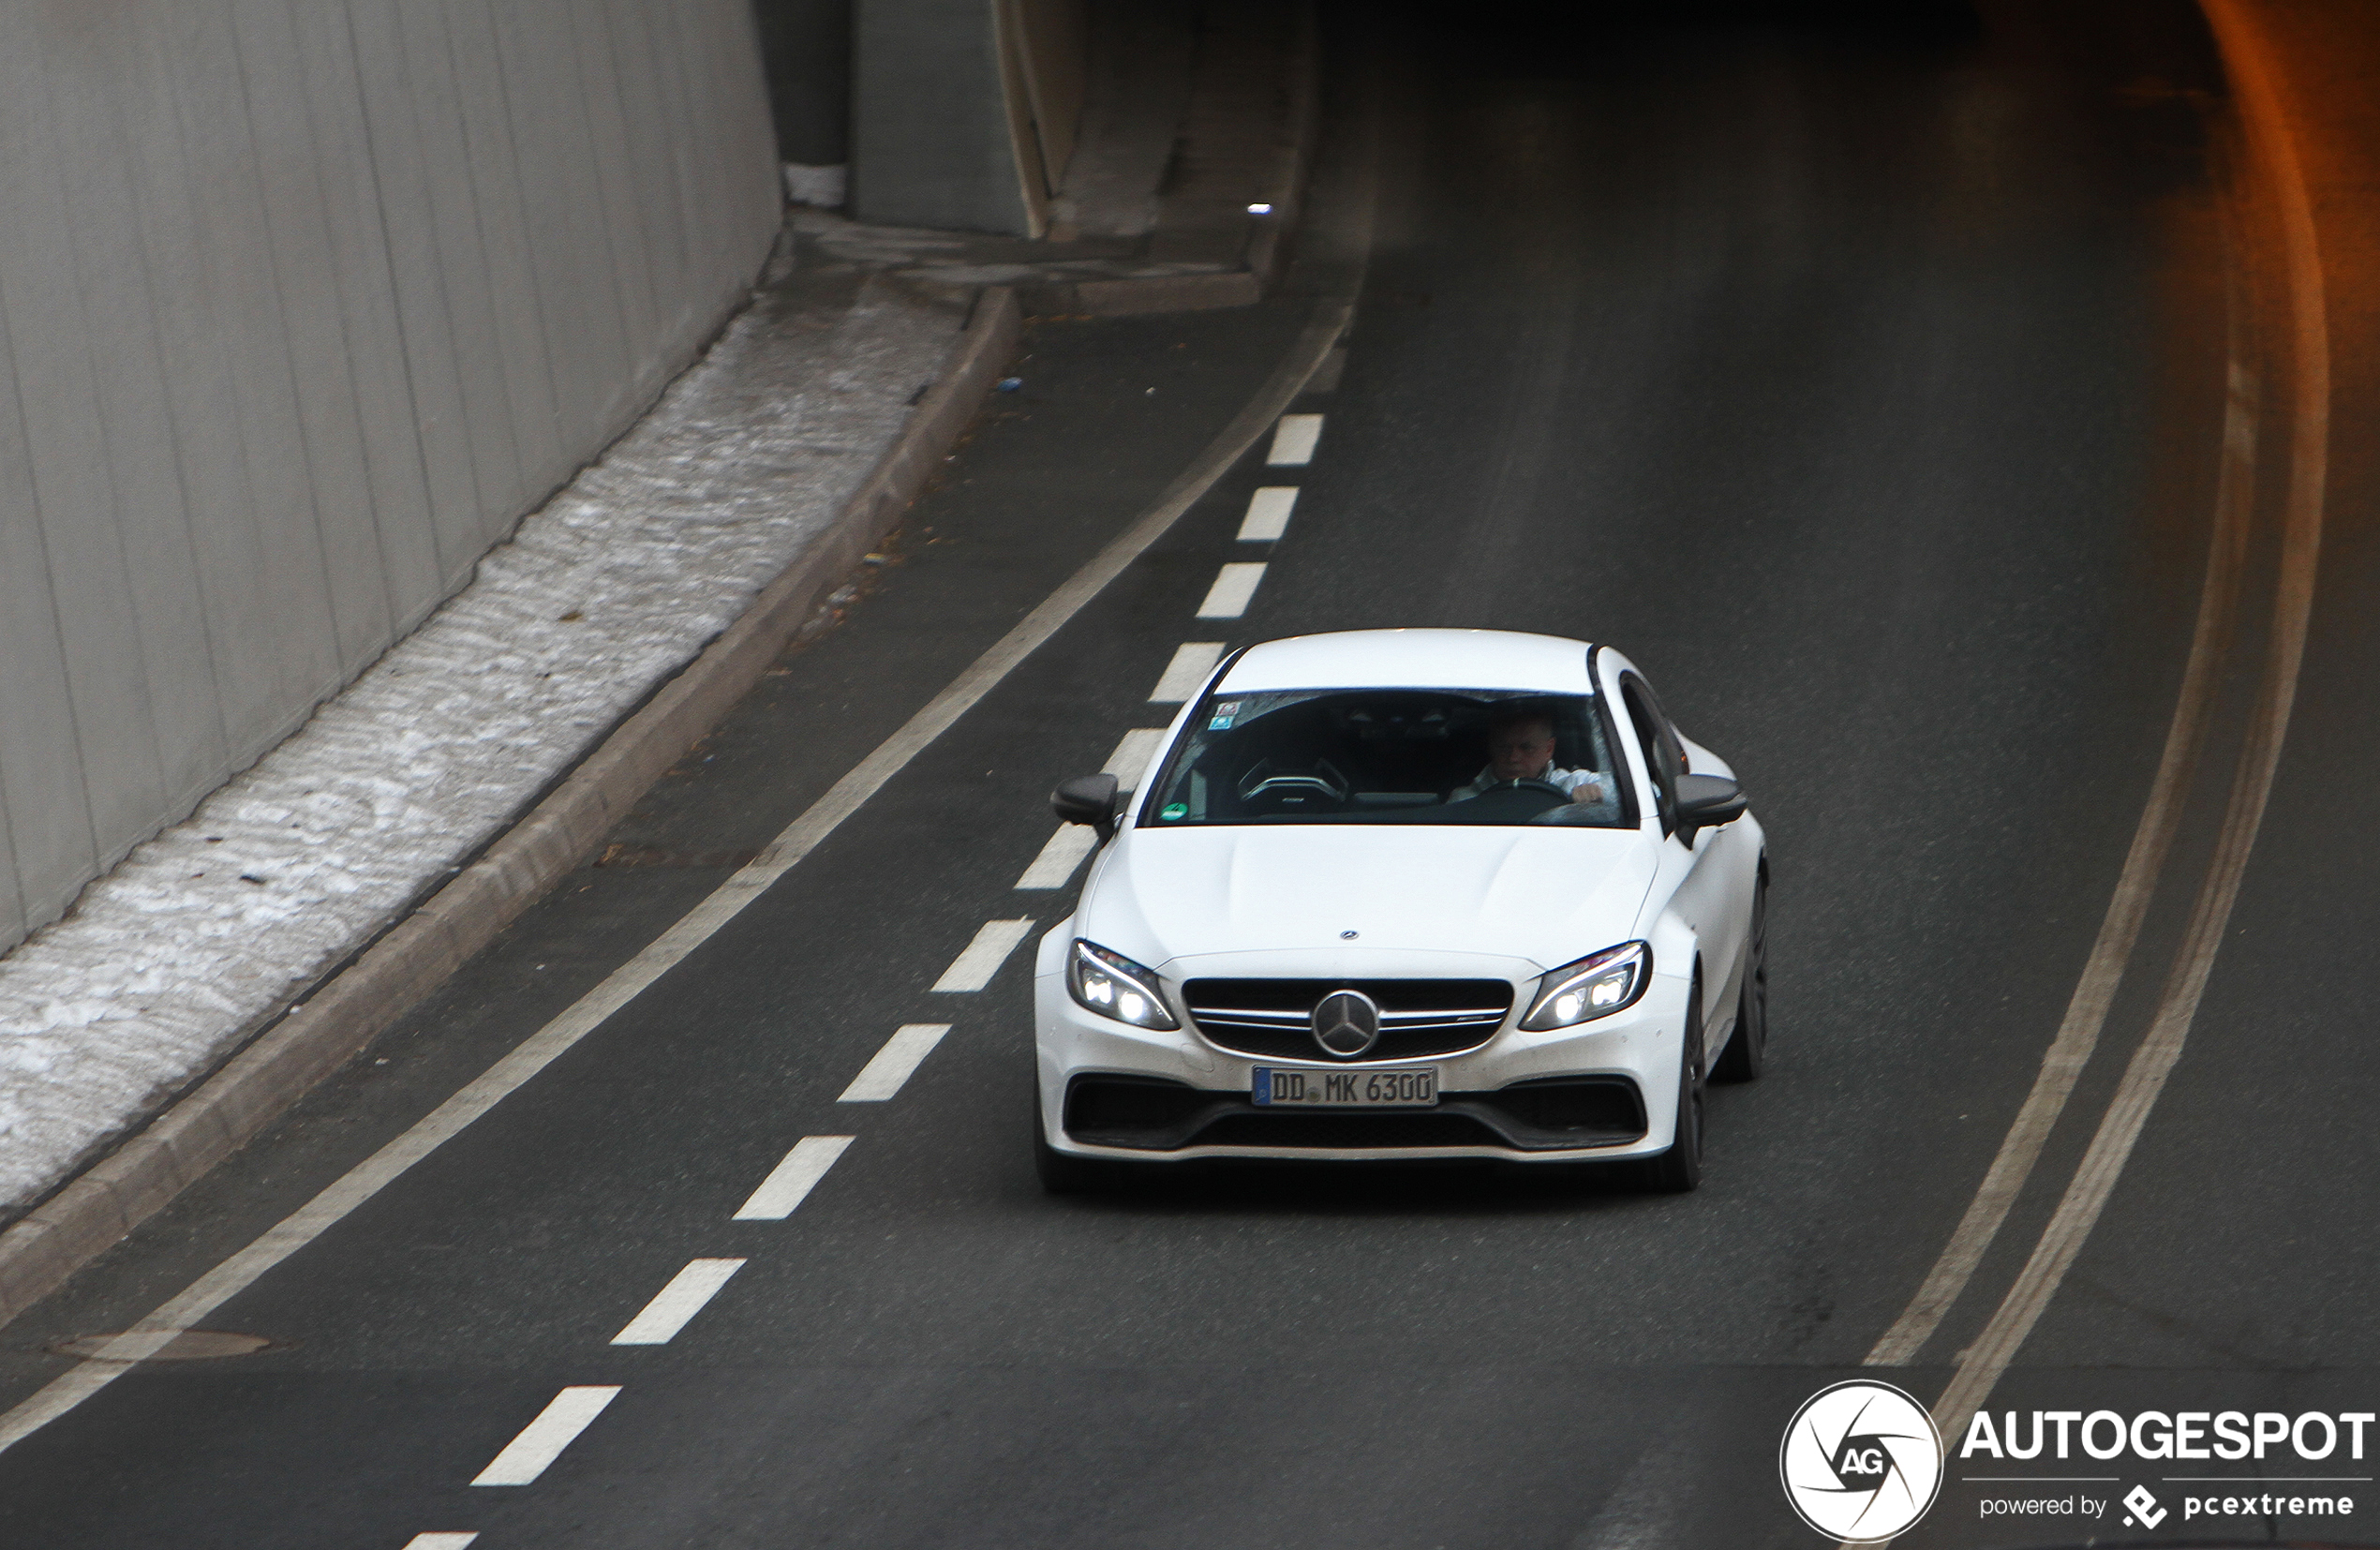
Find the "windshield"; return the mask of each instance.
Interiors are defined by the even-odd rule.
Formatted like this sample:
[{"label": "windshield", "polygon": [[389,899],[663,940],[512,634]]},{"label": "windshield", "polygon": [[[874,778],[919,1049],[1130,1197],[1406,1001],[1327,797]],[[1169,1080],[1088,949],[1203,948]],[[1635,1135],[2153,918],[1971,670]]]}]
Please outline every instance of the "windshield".
[{"label": "windshield", "polygon": [[1613,827],[1635,826],[1635,802],[1616,769],[1604,718],[1593,697],[1510,691],[1381,689],[1211,693],[1197,708],[1138,820],[1142,827],[1274,823],[1536,824]]}]

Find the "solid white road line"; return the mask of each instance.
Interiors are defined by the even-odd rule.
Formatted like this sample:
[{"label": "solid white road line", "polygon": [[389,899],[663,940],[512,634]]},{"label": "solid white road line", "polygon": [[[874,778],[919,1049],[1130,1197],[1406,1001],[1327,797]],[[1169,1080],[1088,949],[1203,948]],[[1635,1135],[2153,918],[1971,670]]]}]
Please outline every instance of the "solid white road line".
[{"label": "solid white road line", "polygon": [[1,1451],[79,1406],[305,1246],[544,1069],[691,954],[795,867],[1153,545],[1249,450],[1315,371],[1354,316],[1351,298],[1324,300],[1272,377],[1138,521],[1094,557],[794,821],[759,856],[593,989],[420,1122],[316,1195],[311,1200],[156,1308],[104,1348],[0,1417]]},{"label": "solid white road line", "polygon": [[1097,844],[1096,832],[1087,825],[1066,824],[1057,828],[1013,887],[1018,889],[1057,889],[1065,886],[1078,867]]},{"label": "solid white road line", "polygon": [[1150,703],[1181,703],[1196,693],[1212,672],[1225,650],[1225,644],[1218,642],[1190,642],[1179,647],[1149,697]]},{"label": "solid white road line", "polygon": [[738,1259],[697,1259],[689,1262],[609,1343],[615,1346],[645,1346],[667,1344],[748,1261]]},{"label": "solid white road line", "polygon": [[1199,619],[1235,619],[1243,616],[1267,568],[1263,562],[1230,562],[1223,565],[1197,614]]},{"label": "solid white road line", "polygon": [[892,1098],[930,1051],[949,1031],[950,1024],[906,1024],[897,1030],[840,1095],[838,1102],[877,1102]]},{"label": "solid white road line", "polygon": [[1253,493],[1236,539],[1240,542],[1271,542],[1279,540],[1284,534],[1299,494],[1297,486],[1264,486]]},{"label": "solid white road line", "polygon": [[1323,427],[1324,416],[1319,413],[1295,413],[1281,415],[1266,462],[1271,466],[1298,466],[1310,464]]},{"label": "solid white road line", "polygon": [[930,989],[938,992],[971,992],[983,991],[1019,943],[1023,941],[1035,922],[1029,918],[988,920]]},{"label": "solid white road line", "polygon": [[848,1136],[815,1136],[801,1138],[733,1215],[733,1220],[782,1220],[794,1212],[855,1138]]},{"label": "solid white road line", "polygon": [[479,1536],[478,1531],[441,1531],[418,1534],[409,1541],[403,1550],[466,1550]]},{"label": "solid white road line", "polygon": [[1135,790],[1156,755],[1164,736],[1163,729],[1140,728],[1124,732],[1103,768],[1103,772],[1115,775],[1122,789]]},{"label": "solid white road line", "polygon": [[475,1486],[508,1486],[531,1484],[617,1395],[620,1386],[567,1386],[470,1483]]}]

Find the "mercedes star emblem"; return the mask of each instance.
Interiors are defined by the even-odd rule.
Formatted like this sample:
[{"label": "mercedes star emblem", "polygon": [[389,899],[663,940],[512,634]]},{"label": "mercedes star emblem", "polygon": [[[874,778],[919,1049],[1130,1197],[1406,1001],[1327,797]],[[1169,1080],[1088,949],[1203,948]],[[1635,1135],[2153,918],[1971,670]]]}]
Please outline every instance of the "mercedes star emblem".
[{"label": "mercedes star emblem", "polygon": [[1324,997],[1316,1006],[1311,1018],[1315,1040],[1327,1054],[1343,1059],[1353,1059],[1368,1051],[1379,1037],[1380,1015],[1376,1004],[1361,991],[1342,989]]}]

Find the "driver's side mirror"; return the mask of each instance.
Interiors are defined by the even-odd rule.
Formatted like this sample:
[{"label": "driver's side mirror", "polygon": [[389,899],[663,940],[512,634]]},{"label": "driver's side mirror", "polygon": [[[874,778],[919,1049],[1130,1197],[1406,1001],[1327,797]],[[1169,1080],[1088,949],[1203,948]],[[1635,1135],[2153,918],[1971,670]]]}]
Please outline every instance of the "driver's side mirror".
[{"label": "driver's side mirror", "polygon": [[1675,789],[1678,831],[1688,845],[1700,828],[1721,827],[1744,815],[1749,801],[1738,782],[1731,779],[1709,775],[1686,774],[1678,777]]},{"label": "driver's side mirror", "polygon": [[1120,784],[1116,775],[1104,773],[1075,777],[1061,782],[1051,793],[1051,808],[1062,822],[1093,826],[1102,844],[1114,837]]}]

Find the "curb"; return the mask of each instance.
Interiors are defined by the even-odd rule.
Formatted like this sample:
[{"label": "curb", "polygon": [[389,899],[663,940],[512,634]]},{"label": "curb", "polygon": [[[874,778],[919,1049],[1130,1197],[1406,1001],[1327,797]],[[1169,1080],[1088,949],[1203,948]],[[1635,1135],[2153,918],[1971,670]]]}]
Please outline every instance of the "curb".
[{"label": "curb", "polygon": [[0,1232],[0,1325],[33,1305],[249,1140],[443,982],[595,849],[649,786],[742,698],[831,590],[895,524],[974,415],[1019,340],[1021,313],[1015,291],[998,286],[982,291],[949,366],[826,530],[758,594],[745,612],[588,753],[564,779],[478,857],[350,962],[316,985],[277,1023],[43,1204]]}]

